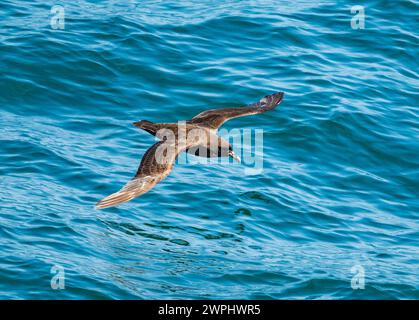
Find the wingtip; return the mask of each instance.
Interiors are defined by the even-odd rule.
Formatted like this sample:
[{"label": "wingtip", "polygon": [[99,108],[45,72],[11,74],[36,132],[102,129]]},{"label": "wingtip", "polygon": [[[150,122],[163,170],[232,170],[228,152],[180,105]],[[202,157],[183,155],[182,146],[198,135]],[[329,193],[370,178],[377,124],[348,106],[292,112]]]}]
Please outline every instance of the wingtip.
[{"label": "wingtip", "polygon": [[100,210],[105,208],[101,206],[100,202],[99,202],[95,204],[94,209],[96,210]]},{"label": "wingtip", "polygon": [[105,198],[96,203],[94,207],[96,211],[97,210],[101,210],[106,208],[114,206],[112,205],[114,204],[110,204],[106,202],[109,197]]},{"label": "wingtip", "polygon": [[105,201],[109,198],[106,198],[102,200],[97,203],[96,204],[94,208],[96,209],[94,210],[100,210],[108,208],[117,205],[114,203],[110,203]]}]

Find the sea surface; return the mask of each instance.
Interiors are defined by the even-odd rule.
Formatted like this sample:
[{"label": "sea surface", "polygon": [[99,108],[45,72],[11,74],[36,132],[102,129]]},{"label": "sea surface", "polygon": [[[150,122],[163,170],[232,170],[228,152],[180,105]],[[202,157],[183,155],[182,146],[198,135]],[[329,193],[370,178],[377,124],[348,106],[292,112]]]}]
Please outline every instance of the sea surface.
[{"label": "sea surface", "polygon": [[[0,299],[419,299],[419,158],[418,1],[364,1],[364,26],[361,11],[350,11],[357,1],[75,1],[67,2],[2,0],[0,10]],[[94,203],[123,186],[135,173],[143,153],[156,141],[153,136],[132,126],[133,121],[173,122],[191,118],[205,109],[243,106],[277,91],[285,91],[285,98],[278,108],[263,114],[231,120],[222,127],[227,130],[263,130],[263,165],[258,172],[248,173],[249,163],[177,163],[169,176],[148,193],[132,201],[110,209],[94,210]],[[232,144],[239,154],[240,145]]]}]

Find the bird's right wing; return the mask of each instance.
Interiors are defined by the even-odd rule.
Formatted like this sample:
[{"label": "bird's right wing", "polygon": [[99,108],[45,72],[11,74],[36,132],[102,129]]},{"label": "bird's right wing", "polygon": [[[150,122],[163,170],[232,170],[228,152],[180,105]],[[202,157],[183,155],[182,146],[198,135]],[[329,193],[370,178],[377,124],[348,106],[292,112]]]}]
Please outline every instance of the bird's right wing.
[{"label": "bird's right wing", "polygon": [[143,157],[137,173],[134,178],[130,181],[119,191],[108,196],[97,203],[95,208],[101,209],[117,205],[128,201],[145,193],[151,189],[168,175],[172,169],[178,153],[174,145],[161,141],[160,141],[148,149]]},{"label": "bird's right wing", "polygon": [[190,123],[199,125],[207,127],[211,129],[216,129],[220,127],[223,123],[231,119],[243,116],[252,115],[261,113],[265,112],[274,108],[282,101],[284,94],[283,92],[279,92],[274,94],[266,96],[258,102],[243,107],[233,108],[227,108],[213,109],[202,112],[193,118]]}]

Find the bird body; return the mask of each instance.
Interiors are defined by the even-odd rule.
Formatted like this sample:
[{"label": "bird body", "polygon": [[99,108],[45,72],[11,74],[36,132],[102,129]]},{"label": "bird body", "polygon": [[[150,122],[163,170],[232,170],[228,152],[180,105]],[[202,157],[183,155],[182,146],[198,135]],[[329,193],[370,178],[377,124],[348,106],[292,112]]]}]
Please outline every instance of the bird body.
[{"label": "bird body", "polygon": [[164,179],[171,171],[178,155],[184,151],[197,156],[206,157],[231,157],[236,160],[240,161],[240,159],[234,152],[229,142],[217,135],[217,130],[224,122],[237,117],[256,114],[265,112],[274,108],[282,101],[284,95],[281,91],[263,98],[258,102],[247,106],[236,108],[213,109],[202,112],[190,120],[173,123],[155,123],[145,120],[134,122],[134,125],[157,137],[160,141],[156,143],[147,150],[142,159],[137,172],[133,179],[126,184],[121,190],[103,199],[96,204],[96,208],[101,209],[117,205],[130,200],[143,194],[151,189],[158,183]]}]

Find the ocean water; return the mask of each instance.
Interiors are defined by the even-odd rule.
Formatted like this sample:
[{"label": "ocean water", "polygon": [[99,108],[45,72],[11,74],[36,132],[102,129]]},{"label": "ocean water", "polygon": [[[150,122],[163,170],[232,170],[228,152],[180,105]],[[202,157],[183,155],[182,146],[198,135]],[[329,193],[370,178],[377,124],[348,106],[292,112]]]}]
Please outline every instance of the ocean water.
[{"label": "ocean water", "polygon": [[[55,1],[29,1],[3,0],[0,5],[0,299],[394,299],[419,299],[419,204],[418,37],[417,24],[418,1],[363,1],[365,25],[352,24],[363,17],[351,12],[353,1],[119,1],[99,2],[83,0],[63,3],[65,25],[56,23]],[[134,121],[177,122],[210,108],[235,107],[254,102],[275,91],[285,91],[285,99],[277,109],[257,116],[238,118],[223,125],[224,129],[263,129],[263,168],[256,174],[245,174],[246,163],[177,164],[170,176],[145,195],[112,209],[94,210],[95,202],[116,191],[134,175],[143,154],[156,138],[130,125]]]}]

